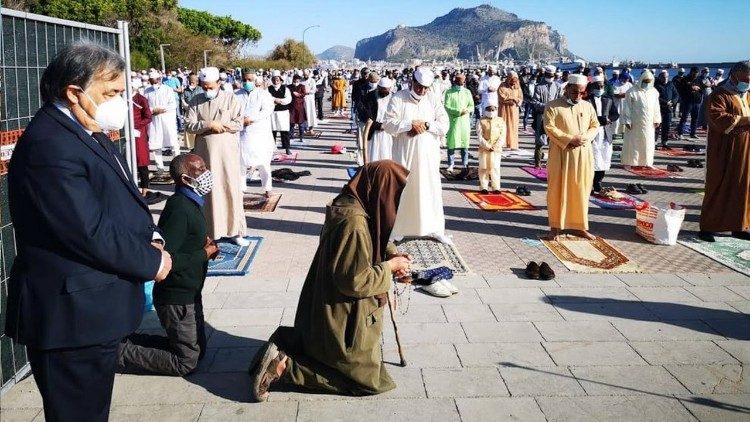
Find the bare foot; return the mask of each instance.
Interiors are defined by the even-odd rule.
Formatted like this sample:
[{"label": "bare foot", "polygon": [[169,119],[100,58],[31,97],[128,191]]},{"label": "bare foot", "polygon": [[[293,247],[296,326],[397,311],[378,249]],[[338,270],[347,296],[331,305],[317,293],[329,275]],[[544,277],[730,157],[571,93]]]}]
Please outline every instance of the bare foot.
[{"label": "bare foot", "polygon": [[590,240],[594,240],[597,238],[586,230],[574,230],[573,232],[576,236]]}]

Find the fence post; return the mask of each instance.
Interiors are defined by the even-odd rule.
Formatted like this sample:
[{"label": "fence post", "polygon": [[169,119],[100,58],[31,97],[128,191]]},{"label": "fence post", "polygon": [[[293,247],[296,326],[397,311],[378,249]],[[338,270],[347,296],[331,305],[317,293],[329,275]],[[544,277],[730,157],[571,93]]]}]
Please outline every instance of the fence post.
[{"label": "fence post", "polygon": [[129,103],[128,112],[128,118],[124,133],[126,143],[125,148],[126,158],[129,164],[130,170],[134,180],[137,180],[137,168],[135,131],[134,124],[134,108],[132,104],[132,93],[131,66],[129,42],[129,23],[126,21],[118,21],[119,39],[119,51],[125,61],[126,69],[125,83],[126,87],[125,93]]}]

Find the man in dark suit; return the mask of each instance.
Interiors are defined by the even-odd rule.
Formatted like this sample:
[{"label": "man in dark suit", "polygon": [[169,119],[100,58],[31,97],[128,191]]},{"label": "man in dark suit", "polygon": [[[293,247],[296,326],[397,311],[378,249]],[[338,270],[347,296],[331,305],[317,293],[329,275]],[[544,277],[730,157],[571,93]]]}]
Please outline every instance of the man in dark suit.
[{"label": "man in dark suit", "polygon": [[171,256],[156,242],[160,237],[125,162],[104,132],[122,129],[127,115],[127,104],[122,96],[125,89],[125,62],[116,52],[92,43],[77,43],[64,48],[46,69],[40,82],[40,92],[45,104],[35,115],[17,144],[11,160],[8,178],[10,210],[16,233],[17,255],[10,276],[6,333],[20,343],[26,345],[33,374],[42,396],[46,421],[104,421],[108,419],[116,362],[117,347],[122,338],[136,330],[142,318],[144,298],[143,282],[152,279],[162,281],[171,270]]},{"label": "man in dark suit", "polygon": [[604,75],[598,75],[593,77],[591,83],[588,84],[589,101],[595,109],[599,125],[598,131],[591,143],[594,160],[594,166],[593,191],[598,193],[602,191],[602,187],[601,183],[607,171],[611,168],[611,160],[613,152],[613,136],[611,123],[619,120],[619,113],[615,104],[612,98],[605,95],[606,90]]}]

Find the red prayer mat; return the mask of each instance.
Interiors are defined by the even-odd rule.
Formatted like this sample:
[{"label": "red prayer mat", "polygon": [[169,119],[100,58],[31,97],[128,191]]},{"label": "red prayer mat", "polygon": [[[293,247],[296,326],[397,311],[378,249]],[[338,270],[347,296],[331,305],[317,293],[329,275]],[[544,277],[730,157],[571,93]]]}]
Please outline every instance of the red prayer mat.
[{"label": "red prayer mat", "polygon": [[687,151],[679,149],[674,149],[670,150],[656,150],[656,154],[661,156],[678,157],[688,157],[703,156],[704,152]]},{"label": "red prayer mat", "polygon": [[293,152],[292,154],[278,153],[274,153],[272,160],[272,163],[292,163],[292,164],[296,162],[298,156],[298,152]]},{"label": "red prayer mat", "polygon": [[677,177],[674,173],[663,169],[647,167],[622,167],[627,171],[634,174],[642,177],[651,178],[666,178]]},{"label": "red prayer mat", "polygon": [[487,211],[507,211],[530,210],[537,210],[534,206],[515,194],[507,191],[503,191],[496,194],[492,193],[484,194],[474,191],[461,191],[462,194],[481,209]]}]

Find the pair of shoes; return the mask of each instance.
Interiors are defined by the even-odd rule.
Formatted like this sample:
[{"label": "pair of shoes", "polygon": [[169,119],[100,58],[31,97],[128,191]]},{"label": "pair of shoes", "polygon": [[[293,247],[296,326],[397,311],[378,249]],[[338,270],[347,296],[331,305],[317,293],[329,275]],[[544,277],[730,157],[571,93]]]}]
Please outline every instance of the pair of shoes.
[{"label": "pair of shoes", "polygon": [[693,168],[704,168],[704,165],[702,161],[697,159],[691,159],[687,161],[687,166]]},{"label": "pair of shoes", "polygon": [[551,280],[555,278],[555,273],[551,268],[546,262],[542,262],[540,265],[533,261],[531,261],[527,266],[525,271],[525,275],[530,279],[543,280]]},{"label": "pair of shoes", "polygon": [[744,231],[734,231],[731,233],[732,237],[743,240],[750,240],[750,232]]},{"label": "pair of shoes", "polygon": [[172,156],[173,154],[173,153],[172,149],[164,149],[162,153],[163,156]]},{"label": "pair of shoes", "polygon": [[715,237],[713,233],[712,232],[704,231],[699,231],[698,236],[699,239],[705,242],[709,242],[711,243],[715,242]]},{"label": "pair of shoes", "polygon": [[642,185],[640,183],[636,184],[628,184],[626,188],[626,192],[630,194],[643,194],[648,193],[648,191],[644,189]]},{"label": "pair of shoes", "polygon": [[264,346],[256,355],[256,357],[249,370],[253,384],[251,394],[256,402],[264,402],[268,399],[270,386],[274,382],[278,381],[286,371],[286,362],[288,358],[284,352],[279,350],[274,343],[269,341]]},{"label": "pair of shoes", "polygon": [[516,194],[520,195],[521,196],[530,196],[531,194],[530,190],[524,185],[520,186],[519,185],[516,189]]},{"label": "pair of shoes", "polygon": [[487,194],[490,192],[486,189],[481,189],[480,193],[483,194]]},{"label": "pair of shoes", "polygon": [[684,151],[693,152],[701,152],[701,147],[698,145],[685,145],[683,148]]},{"label": "pair of shoes", "polygon": [[667,166],[667,170],[673,172],[682,172],[685,170],[680,167],[680,166],[673,164],[668,164]]}]

